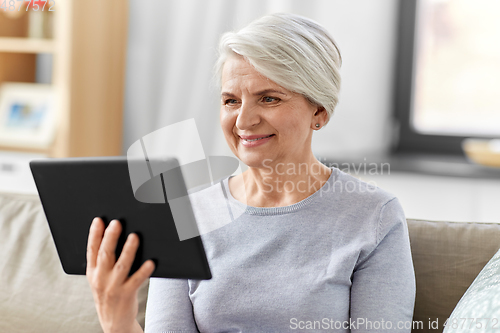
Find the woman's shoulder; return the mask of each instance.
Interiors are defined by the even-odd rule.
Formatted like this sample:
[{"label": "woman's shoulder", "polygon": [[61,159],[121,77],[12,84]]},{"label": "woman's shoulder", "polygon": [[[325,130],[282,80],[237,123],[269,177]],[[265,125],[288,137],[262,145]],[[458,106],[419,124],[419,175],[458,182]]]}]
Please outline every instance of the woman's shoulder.
[{"label": "woman's shoulder", "polygon": [[332,171],[334,174],[329,183],[330,188],[327,188],[333,198],[339,200],[344,200],[352,202],[357,202],[363,205],[366,205],[370,203],[385,204],[396,198],[394,194],[377,186],[375,182],[369,181],[365,181],[341,170],[332,166]]},{"label": "woman's shoulder", "polygon": [[323,208],[336,216],[340,216],[348,220],[355,225],[361,224],[366,227],[367,222],[375,228],[383,228],[380,222],[390,224],[396,220],[404,220],[404,211],[396,195],[379,187],[374,182],[367,182],[361,179],[355,177],[337,168],[332,168],[335,174],[331,178],[329,184],[320,195]]},{"label": "woman's shoulder", "polygon": [[332,210],[331,213],[357,233],[362,230],[371,239],[370,243],[374,246],[380,242],[386,235],[397,230],[407,234],[406,219],[402,205],[396,195],[377,186],[375,183],[362,180],[336,168],[333,168],[336,173],[334,179],[332,179],[332,189],[329,197],[327,201]]}]

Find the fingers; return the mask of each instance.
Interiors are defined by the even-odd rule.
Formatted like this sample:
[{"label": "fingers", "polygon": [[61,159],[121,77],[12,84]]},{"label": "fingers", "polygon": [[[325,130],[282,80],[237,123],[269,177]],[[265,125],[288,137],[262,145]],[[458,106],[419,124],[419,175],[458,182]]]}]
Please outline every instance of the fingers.
[{"label": "fingers", "polygon": [[125,284],[127,285],[134,290],[137,289],[143,284],[145,280],[149,278],[154,271],[155,269],[155,263],[151,260],[146,260],[141,266],[128,280]]},{"label": "fingers", "polygon": [[95,268],[97,261],[98,252],[99,250],[104,232],[104,224],[100,218],[96,217],[93,221],[90,228],[89,233],[87,248],[87,270]]},{"label": "fingers", "polygon": [[98,252],[97,261],[97,265],[101,268],[111,270],[115,263],[116,259],[115,252],[118,240],[122,230],[121,224],[117,220],[113,220],[104,231],[104,236]]},{"label": "fingers", "polygon": [[121,252],[118,260],[115,265],[113,269],[115,278],[118,282],[122,282],[126,280],[128,276],[129,272],[134,261],[135,257],[139,244],[139,237],[135,234],[129,234]]},{"label": "fingers", "polygon": [[90,229],[87,250],[87,275],[97,267],[99,267],[99,271],[107,275],[118,284],[124,284],[133,289],[139,288],[145,280],[149,278],[155,269],[155,263],[151,260],[146,261],[142,265],[133,275],[128,278],[129,273],[135,258],[137,250],[139,246],[139,237],[133,233],[128,236],[118,260],[116,261],[115,251],[122,229],[121,224],[116,220],[112,221],[106,229],[103,222],[100,218],[94,218]]}]

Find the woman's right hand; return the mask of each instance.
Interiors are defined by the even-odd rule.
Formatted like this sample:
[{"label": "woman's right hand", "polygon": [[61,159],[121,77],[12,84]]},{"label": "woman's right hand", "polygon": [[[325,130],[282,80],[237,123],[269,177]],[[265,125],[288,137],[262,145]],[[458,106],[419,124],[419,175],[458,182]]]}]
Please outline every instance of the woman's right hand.
[{"label": "woman's right hand", "polygon": [[138,289],[151,275],[156,267],[152,260],[147,261],[132,275],[128,277],[139,243],[138,235],[132,233],[128,236],[118,260],[116,260],[115,252],[118,239],[122,231],[121,224],[116,220],[111,221],[107,229],[100,218],[95,218],[92,223],[89,234],[87,249],[87,264],[86,275],[91,287],[100,323],[105,333],[118,332],[143,332],[136,318],[138,311]]}]

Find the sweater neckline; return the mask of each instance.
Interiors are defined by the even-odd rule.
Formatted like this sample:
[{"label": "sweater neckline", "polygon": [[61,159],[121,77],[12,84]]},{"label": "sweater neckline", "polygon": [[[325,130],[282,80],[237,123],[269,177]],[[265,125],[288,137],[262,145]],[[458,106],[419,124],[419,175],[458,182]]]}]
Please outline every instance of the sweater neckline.
[{"label": "sweater neckline", "polygon": [[325,189],[325,187],[332,188],[336,174],[334,167],[330,167],[331,171],[332,171],[328,179],[322,187],[306,198],[296,203],[287,206],[275,207],[260,207],[248,206],[234,198],[230,192],[228,182],[233,176],[226,178],[221,181],[221,187],[225,197],[229,204],[236,206],[237,209],[242,211],[246,214],[251,215],[268,216],[288,214],[294,212],[303,208],[316,199]]}]

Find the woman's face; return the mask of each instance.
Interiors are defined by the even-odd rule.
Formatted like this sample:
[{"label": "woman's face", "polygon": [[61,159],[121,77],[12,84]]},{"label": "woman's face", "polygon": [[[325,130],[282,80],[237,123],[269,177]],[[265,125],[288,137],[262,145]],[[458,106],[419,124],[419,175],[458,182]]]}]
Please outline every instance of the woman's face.
[{"label": "woman's face", "polygon": [[222,72],[222,84],[220,121],[227,142],[232,151],[242,162],[251,167],[263,167],[275,165],[279,163],[298,163],[307,161],[312,156],[311,149],[311,140],[313,129],[316,123],[323,125],[326,121],[326,112],[323,108],[311,105],[302,95],[290,91],[261,75],[241,56],[230,56],[225,63]]}]

